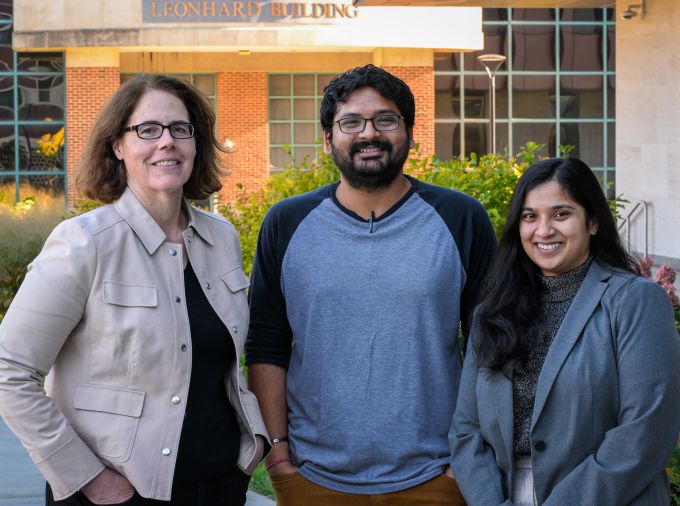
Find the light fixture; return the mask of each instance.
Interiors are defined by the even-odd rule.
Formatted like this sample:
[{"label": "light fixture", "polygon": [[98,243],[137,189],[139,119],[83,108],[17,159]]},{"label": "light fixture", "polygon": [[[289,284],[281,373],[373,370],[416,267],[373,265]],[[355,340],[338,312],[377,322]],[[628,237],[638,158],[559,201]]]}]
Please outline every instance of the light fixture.
[{"label": "light fixture", "polygon": [[646,12],[646,4],[645,0],[641,0],[641,3],[628,5],[628,8],[621,13],[621,18],[625,20],[629,20],[636,17],[640,14],[644,15]]},{"label": "light fixture", "polygon": [[497,71],[506,60],[506,56],[497,54],[485,54],[477,56],[477,59],[487,72],[490,82],[490,98],[491,120],[491,146],[490,153],[496,153],[496,122],[495,99],[496,90],[495,81],[495,76]]},{"label": "light fixture", "polygon": [[251,50],[247,49],[240,49],[242,50],[238,50],[237,54],[240,56],[250,56],[251,54]]},{"label": "light fixture", "polygon": [[224,150],[228,153],[232,153],[237,150],[236,149],[236,145],[233,140],[229,138],[225,138],[224,145],[223,143]]}]

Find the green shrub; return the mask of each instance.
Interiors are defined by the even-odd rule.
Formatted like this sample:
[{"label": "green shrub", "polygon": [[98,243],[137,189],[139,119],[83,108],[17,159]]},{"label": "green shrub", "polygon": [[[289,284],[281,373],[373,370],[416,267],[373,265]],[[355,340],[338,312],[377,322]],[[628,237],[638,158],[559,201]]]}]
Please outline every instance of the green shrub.
[{"label": "green shrub", "polygon": [[[459,158],[447,161],[440,160],[435,157],[422,157],[417,152],[407,161],[406,172],[426,182],[459,190],[474,197],[482,203],[490,217],[497,234],[501,233],[512,192],[519,176],[536,159],[536,152],[543,147],[534,143],[528,143],[517,156],[487,155],[480,157]],[[269,208],[281,199],[309,191],[339,179],[339,173],[330,156],[320,153],[318,161],[306,159],[297,165],[294,161],[281,172],[270,176],[261,190],[251,193],[242,192],[233,203],[219,204],[218,210],[232,222],[240,234],[245,270],[250,272],[261,222]]]},{"label": "green shrub", "polygon": [[275,499],[275,495],[269,476],[262,463],[256,468],[251,478],[248,488],[259,494],[267,497],[273,500]]},{"label": "green shrub", "polygon": [[680,506],[680,446],[674,450],[674,451],[667,465],[666,469],[670,483],[670,493],[671,505]]},{"label": "green shrub", "polygon": [[242,190],[233,203],[219,203],[217,210],[229,219],[238,231],[243,252],[243,260],[246,273],[250,273],[261,223],[266,213],[272,205],[284,198],[307,192],[337,180],[339,176],[338,170],[330,157],[321,153],[318,161],[312,161],[305,159],[297,165],[293,162],[285,168],[282,172],[273,174],[267,179],[264,186],[261,190],[250,193],[245,192],[242,185],[238,185]]},{"label": "green shrub", "polygon": [[408,165],[407,172],[426,182],[440,186],[456,189],[473,197],[482,203],[488,214],[498,237],[501,235],[505,223],[505,219],[511,196],[517,181],[524,171],[535,159],[535,153],[543,147],[529,142],[515,157],[495,154],[478,157],[473,153],[470,157],[443,161],[435,157],[411,158]]},{"label": "green shrub", "polygon": [[14,203],[14,187],[9,185],[0,187],[0,319],[1,321],[14,296],[25,276],[28,264],[37,256],[50,232],[63,218],[65,209],[63,196],[55,196],[45,191],[37,190],[27,186],[21,188],[21,195],[29,195],[18,203]]}]

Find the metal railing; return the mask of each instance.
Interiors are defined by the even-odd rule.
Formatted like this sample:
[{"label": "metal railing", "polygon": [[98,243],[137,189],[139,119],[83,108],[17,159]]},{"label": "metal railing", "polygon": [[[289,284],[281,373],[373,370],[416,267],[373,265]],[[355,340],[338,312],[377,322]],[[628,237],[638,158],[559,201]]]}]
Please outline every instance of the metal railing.
[{"label": "metal railing", "polygon": [[628,250],[630,251],[630,228],[632,219],[639,209],[642,209],[644,218],[644,255],[645,257],[649,256],[648,247],[648,207],[646,202],[642,200],[634,201],[632,206],[625,216],[622,219],[618,225],[618,230],[621,231],[621,229],[625,227],[625,238]]}]

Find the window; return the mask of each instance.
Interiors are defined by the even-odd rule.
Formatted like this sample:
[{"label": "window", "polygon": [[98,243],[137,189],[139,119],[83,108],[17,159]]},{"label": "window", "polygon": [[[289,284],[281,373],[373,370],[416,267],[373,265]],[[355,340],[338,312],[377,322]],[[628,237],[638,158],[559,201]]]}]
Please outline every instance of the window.
[{"label": "window", "polygon": [[319,122],[319,107],[323,93],[323,89],[334,76],[334,74],[269,74],[269,92],[270,160],[272,173],[280,170],[291,162],[291,157],[298,162],[306,158],[315,159],[317,146],[322,139],[322,132]]},{"label": "window", "polygon": [[64,55],[60,52],[13,52],[11,45],[13,23],[11,2],[0,0],[0,195],[4,200],[17,201],[32,195],[35,188],[60,197],[65,196],[65,175],[64,131],[65,117]]},{"label": "window", "polygon": [[545,145],[541,155],[559,156],[561,146],[575,146],[572,155],[581,158],[593,168],[606,189],[614,181],[615,23],[613,9],[483,9],[484,51],[468,53],[435,53],[435,118],[436,153],[439,158],[446,159],[469,153],[485,154],[489,151],[490,129],[489,79],[476,57],[481,54],[492,53],[503,54],[508,58],[496,75],[496,120],[497,150],[515,154],[529,140]]}]

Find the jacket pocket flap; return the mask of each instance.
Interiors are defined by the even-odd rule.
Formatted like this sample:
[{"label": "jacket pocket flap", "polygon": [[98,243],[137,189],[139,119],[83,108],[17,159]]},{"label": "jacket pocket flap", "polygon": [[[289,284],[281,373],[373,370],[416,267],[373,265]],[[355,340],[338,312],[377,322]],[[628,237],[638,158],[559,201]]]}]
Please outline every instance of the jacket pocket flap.
[{"label": "jacket pocket flap", "polygon": [[128,416],[137,418],[141,416],[145,396],[145,392],[130,390],[122,390],[91,385],[81,385],[76,388],[73,404],[75,408],[83,410],[104,412]]},{"label": "jacket pocket flap", "polygon": [[116,305],[125,306],[152,307],[156,307],[158,303],[157,300],[157,289],[153,286],[127,285],[112,281],[103,281],[103,294],[104,302]]},{"label": "jacket pocket flap", "polygon": [[249,285],[249,280],[244,273],[240,266],[225,273],[220,276],[222,280],[226,283],[230,291],[234,293],[240,290],[246,289]]}]

